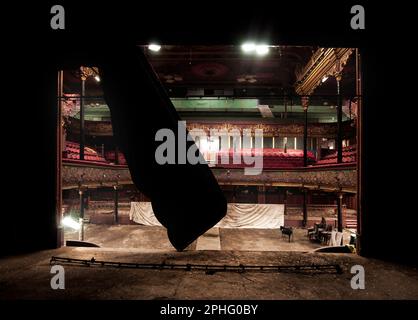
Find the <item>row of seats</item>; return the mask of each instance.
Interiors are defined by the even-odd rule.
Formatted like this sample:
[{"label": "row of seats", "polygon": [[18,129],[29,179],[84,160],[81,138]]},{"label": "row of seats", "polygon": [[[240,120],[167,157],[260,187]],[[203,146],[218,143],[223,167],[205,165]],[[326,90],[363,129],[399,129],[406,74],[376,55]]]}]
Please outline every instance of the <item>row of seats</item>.
[{"label": "row of seats", "polygon": [[[235,151],[231,149],[227,150],[222,150],[217,153],[217,167],[228,168],[235,168],[252,167],[255,165],[253,164],[248,165],[244,163],[244,157],[254,157],[259,155],[263,157],[263,168],[266,169],[285,168],[302,167],[304,164],[303,156],[304,154],[302,150],[290,150],[276,149],[267,148],[265,149],[243,149]],[[313,164],[315,161],[315,155],[310,151],[307,152],[308,164]],[[234,164],[233,162],[235,156],[241,160],[239,164]],[[228,160],[226,164],[222,164],[222,159],[226,157]]]},{"label": "row of seats", "polygon": [[[357,146],[354,145],[346,147],[343,148],[342,157],[342,162],[344,163],[348,163],[355,162],[356,160],[356,147]],[[317,165],[329,164],[333,164],[337,163],[337,152],[335,152],[331,154],[324,157],[316,162]]]},{"label": "row of seats", "polygon": [[[80,159],[80,145],[77,143],[69,141],[66,141],[65,146],[65,148],[63,152],[63,158],[76,160]],[[107,162],[105,158],[100,155],[97,151],[91,148],[85,146],[84,151],[84,160],[89,161],[102,162],[106,163]]]}]

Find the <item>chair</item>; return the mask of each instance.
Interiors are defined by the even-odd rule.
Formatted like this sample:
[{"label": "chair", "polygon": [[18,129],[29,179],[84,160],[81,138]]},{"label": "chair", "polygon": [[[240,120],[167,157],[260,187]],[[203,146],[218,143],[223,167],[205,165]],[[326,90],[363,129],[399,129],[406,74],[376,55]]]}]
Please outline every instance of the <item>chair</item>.
[{"label": "chair", "polygon": [[316,240],[318,239],[319,225],[315,223],[314,226],[314,228],[308,229],[308,236],[309,240]]},{"label": "chair", "polygon": [[328,224],[325,229],[325,231],[321,232],[320,235],[320,239],[322,243],[328,244],[330,241],[331,237],[331,233],[333,229],[333,228],[332,224]]},{"label": "chair", "polygon": [[343,233],[341,232],[337,232],[336,239],[336,245],[338,246],[342,245],[343,235]]}]

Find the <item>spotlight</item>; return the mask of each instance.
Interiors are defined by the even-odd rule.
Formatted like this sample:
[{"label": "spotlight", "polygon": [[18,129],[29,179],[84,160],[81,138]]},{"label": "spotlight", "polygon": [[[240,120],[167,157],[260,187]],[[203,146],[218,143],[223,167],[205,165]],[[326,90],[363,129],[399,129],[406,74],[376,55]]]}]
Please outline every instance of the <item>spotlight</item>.
[{"label": "spotlight", "polygon": [[80,224],[71,218],[72,217],[67,216],[62,220],[62,224],[67,227],[69,227],[73,229],[78,230],[80,229]]},{"label": "spotlight", "polygon": [[327,82],[328,76],[324,76],[322,79],[322,83],[324,83],[326,80]]},{"label": "spotlight", "polygon": [[269,51],[269,46],[267,45],[257,45],[255,50],[256,50],[257,55],[264,55],[268,53]]},{"label": "spotlight", "polygon": [[148,49],[152,51],[157,52],[161,49],[161,46],[157,44],[150,44],[149,46],[148,44]]},{"label": "spotlight", "polygon": [[98,82],[102,81],[101,80],[99,75],[97,75],[93,78]]},{"label": "spotlight", "polygon": [[257,46],[253,43],[247,42],[249,43],[244,43],[241,47],[241,48],[245,53],[249,53],[255,51],[256,47]]}]

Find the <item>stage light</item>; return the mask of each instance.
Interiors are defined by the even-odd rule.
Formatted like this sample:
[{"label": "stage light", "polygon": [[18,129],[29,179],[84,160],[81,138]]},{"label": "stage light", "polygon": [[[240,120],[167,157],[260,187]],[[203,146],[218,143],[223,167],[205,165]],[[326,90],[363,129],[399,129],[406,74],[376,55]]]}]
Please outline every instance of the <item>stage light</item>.
[{"label": "stage light", "polygon": [[157,52],[161,49],[161,46],[157,44],[150,44],[149,46],[148,44],[148,49],[152,51]]},{"label": "stage light", "polygon": [[324,76],[322,79],[322,83],[324,83],[326,80],[327,82],[328,76]]},{"label": "stage light", "polygon": [[93,78],[98,82],[102,81],[101,80],[99,75],[97,75]]},{"label": "stage light", "polygon": [[256,49],[256,45],[254,43],[246,42],[248,43],[244,43],[241,47],[242,51],[246,52],[244,53],[249,53],[255,51]]},{"label": "stage light", "polygon": [[257,55],[264,55],[268,53],[269,51],[269,47],[270,46],[262,44],[264,45],[257,45],[255,50],[256,50]]},{"label": "stage light", "polygon": [[72,217],[67,216],[62,220],[62,224],[67,227],[69,227],[73,229],[78,230],[80,229],[80,224],[71,218]]}]

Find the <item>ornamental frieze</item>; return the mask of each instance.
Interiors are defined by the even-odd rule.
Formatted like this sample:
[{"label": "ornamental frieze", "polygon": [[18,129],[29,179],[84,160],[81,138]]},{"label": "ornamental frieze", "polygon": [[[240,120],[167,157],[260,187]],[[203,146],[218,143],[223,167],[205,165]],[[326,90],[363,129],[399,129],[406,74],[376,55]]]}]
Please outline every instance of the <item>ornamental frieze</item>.
[{"label": "ornamental frieze", "polygon": [[[211,130],[239,131],[242,135],[243,130],[249,130],[253,133],[258,129],[263,129],[263,136],[283,136],[287,135],[296,136],[303,136],[304,128],[303,124],[290,124],[242,123],[220,122],[207,122],[187,121],[187,129],[190,131],[194,129],[200,129],[209,134]],[[327,138],[334,138],[337,134],[337,125],[334,123],[328,123],[316,124],[308,124],[308,137]],[[112,136],[113,134],[111,122],[103,121],[85,121],[85,126],[86,134],[93,136]],[[77,135],[79,132],[79,121],[76,119],[72,119],[70,123],[70,132]],[[353,127],[344,122],[344,132],[346,136],[353,134]]]},{"label": "ornamental frieze", "polygon": [[80,186],[91,186],[93,187],[106,186],[118,184],[132,184],[131,176],[128,167],[114,167],[116,168],[83,165],[71,164],[65,164],[64,162],[62,170],[62,185],[63,189],[73,188],[77,188]]},{"label": "ornamental frieze", "polygon": [[[341,190],[349,192],[356,192],[357,173],[354,167],[343,168],[320,168],[293,170],[264,170],[260,175],[245,175],[243,169],[228,169],[212,168],[212,172],[220,184],[243,185],[260,185],[283,186],[290,185],[294,186],[330,190]],[[115,168],[72,164],[63,164],[62,173],[62,185],[64,189],[73,188],[77,188],[80,186],[87,186],[96,187],[113,185],[117,184],[132,184],[131,176],[128,168],[123,166]]]}]

